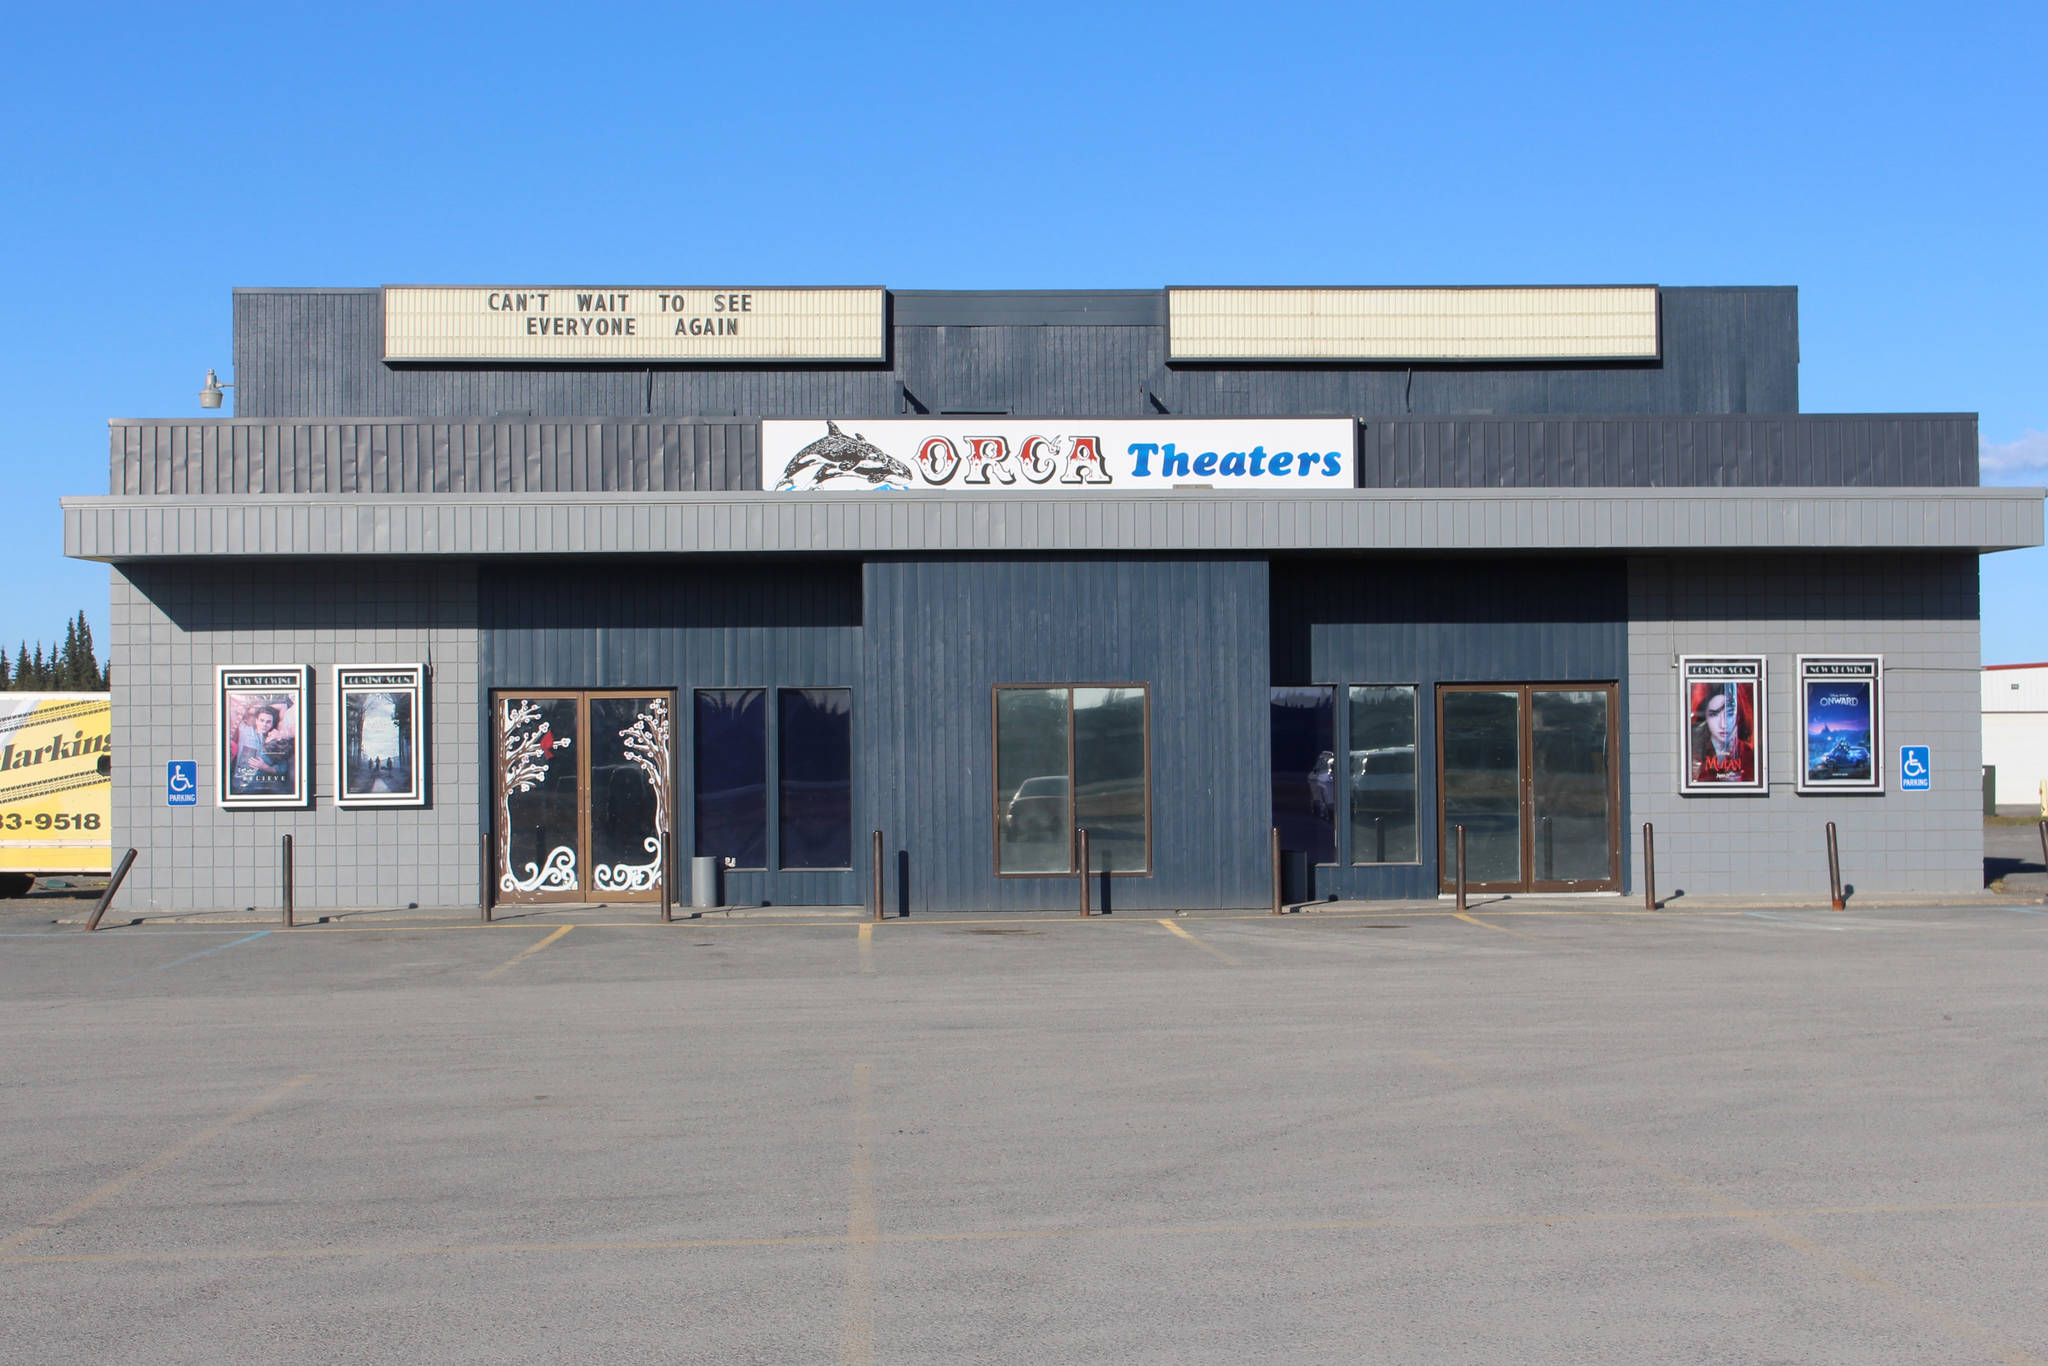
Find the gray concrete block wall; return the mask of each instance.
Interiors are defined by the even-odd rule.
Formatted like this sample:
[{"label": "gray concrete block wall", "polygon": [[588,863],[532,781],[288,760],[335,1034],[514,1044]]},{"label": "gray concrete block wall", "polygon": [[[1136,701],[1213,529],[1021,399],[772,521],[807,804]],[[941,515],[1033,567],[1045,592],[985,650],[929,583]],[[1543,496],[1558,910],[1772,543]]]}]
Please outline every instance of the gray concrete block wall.
[{"label": "gray concrete block wall", "polygon": [[[113,840],[116,853],[132,845],[140,852],[116,910],[275,908],[279,902],[279,837],[294,835],[298,909],[475,905],[478,895],[479,770],[476,575],[470,564],[295,564],[271,560],[240,567],[205,563],[136,565],[111,572],[114,744]],[[430,665],[429,804],[423,808],[344,810],[337,807],[332,717],[334,666],[415,661]],[[303,810],[223,810],[214,803],[217,773],[214,697],[216,666],[310,665],[313,799]],[[168,760],[198,761],[200,805],[167,807],[164,786]]]},{"label": "gray concrete block wall", "polygon": [[[1974,554],[1834,554],[1641,557],[1629,561],[1629,749],[1632,841],[1639,843],[1644,820],[1656,824],[1658,892],[1826,894],[1825,823],[1837,823],[1845,883],[1867,892],[1969,892],[1981,889],[1983,848],[1980,781],[1978,565]],[[1683,797],[1678,794],[1678,689],[1675,656],[1718,652],[1767,656],[1769,795]],[[1796,656],[1828,652],[1884,655],[1882,761],[1887,782],[1884,795],[1800,795],[1795,788],[1799,763]],[[1933,790],[1923,793],[1899,791],[1897,761],[1901,744],[1927,744],[1933,748]]]}]

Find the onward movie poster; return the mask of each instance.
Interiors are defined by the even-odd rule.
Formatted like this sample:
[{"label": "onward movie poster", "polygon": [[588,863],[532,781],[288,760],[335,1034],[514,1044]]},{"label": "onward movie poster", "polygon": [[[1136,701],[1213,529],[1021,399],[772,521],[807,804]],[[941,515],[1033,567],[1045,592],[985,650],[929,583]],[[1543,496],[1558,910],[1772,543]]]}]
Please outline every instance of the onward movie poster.
[{"label": "onward movie poster", "polygon": [[1881,752],[1881,656],[1800,656],[1798,661],[1802,744],[1799,790],[1806,792],[1883,791],[1883,778],[1877,755]]},{"label": "onward movie poster", "polygon": [[1680,660],[1682,727],[1680,768],[1682,793],[1720,795],[1766,792],[1764,659],[1760,656],[1714,657],[1684,656]]}]

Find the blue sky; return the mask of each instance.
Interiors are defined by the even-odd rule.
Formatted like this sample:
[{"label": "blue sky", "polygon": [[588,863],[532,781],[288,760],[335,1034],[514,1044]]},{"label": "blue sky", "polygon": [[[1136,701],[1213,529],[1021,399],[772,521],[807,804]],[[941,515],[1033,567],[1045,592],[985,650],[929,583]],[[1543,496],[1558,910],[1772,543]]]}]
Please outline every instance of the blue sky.
[{"label": "blue sky", "polygon": [[[0,540],[0,643],[55,635],[80,606],[105,642],[106,570],[61,559],[57,496],[106,491],[106,418],[192,416],[206,367],[228,370],[232,287],[528,280],[883,284],[899,288],[1124,287],[1217,283],[1433,284],[1524,283],[1792,284],[1800,287],[1805,411],[1978,411],[1987,482],[2048,483],[2048,270],[2044,270],[2047,6],[1148,6],[1042,3],[1025,6],[477,6],[20,9],[10,16],[0,144],[0,239],[14,268],[0,361],[19,398],[0,436],[10,533]],[[2048,550],[1984,561],[1985,661],[2048,660]]]}]

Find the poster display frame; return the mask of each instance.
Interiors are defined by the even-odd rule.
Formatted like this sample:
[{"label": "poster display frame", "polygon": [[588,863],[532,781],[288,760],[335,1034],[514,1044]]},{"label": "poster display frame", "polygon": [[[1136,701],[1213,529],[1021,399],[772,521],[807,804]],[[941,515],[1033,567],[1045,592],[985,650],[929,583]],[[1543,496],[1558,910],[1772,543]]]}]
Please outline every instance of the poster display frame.
[{"label": "poster display frame", "polygon": [[[333,759],[336,806],[343,809],[415,808],[427,805],[428,695],[426,666],[422,663],[335,665],[334,673]],[[395,793],[353,793],[350,786],[352,722],[348,708],[351,695],[394,694],[410,698],[410,732],[400,723],[399,735],[406,752],[402,768],[407,781],[406,789]],[[353,728],[359,732],[362,725],[358,717]]]},{"label": "poster display frame", "polygon": [[[1883,760],[1883,655],[1874,653],[1834,652],[1797,655],[1796,681],[1798,714],[1797,791],[1808,795],[1881,794],[1886,790]],[[1845,683],[1867,688],[1866,712],[1869,771],[1866,777],[1814,776],[1811,731],[1816,705],[1833,709],[1846,705],[1836,699]],[[1828,696],[1816,691],[1836,684],[1837,694]]]},{"label": "poster display frame", "polygon": [[[1769,706],[1767,657],[1759,654],[1716,654],[1680,654],[1678,661],[1678,715],[1677,728],[1679,793],[1690,796],[1759,796],[1768,794]],[[1701,780],[1697,775],[1702,762],[1699,751],[1701,739],[1707,735],[1706,722],[1695,717],[1694,687],[1710,685],[1717,680],[1750,691],[1749,735],[1736,734],[1735,743],[1749,745],[1751,776],[1745,779]]]},{"label": "poster display frame", "polygon": [[[216,768],[216,806],[225,809],[304,808],[310,801],[308,765],[313,750],[309,733],[311,672],[307,665],[252,666],[226,665],[216,666],[214,763]],[[290,790],[236,793],[237,749],[242,719],[256,709],[257,704],[234,699],[256,697],[289,699],[289,747],[264,745],[267,764],[280,753],[290,757]],[[277,700],[260,704],[275,709]],[[261,733],[251,722],[251,733]]]}]

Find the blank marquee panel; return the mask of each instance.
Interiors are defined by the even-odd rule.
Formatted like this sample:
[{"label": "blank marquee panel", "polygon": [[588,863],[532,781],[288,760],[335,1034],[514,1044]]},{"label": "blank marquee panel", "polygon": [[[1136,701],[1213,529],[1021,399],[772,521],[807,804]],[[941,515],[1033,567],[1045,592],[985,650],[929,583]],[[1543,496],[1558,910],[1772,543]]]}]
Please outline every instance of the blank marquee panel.
[{"label": "blank marquee panel", "polygon": [[1175,361],[1276,360],[1436,361],[1653,360],[1659,357],[1658,292],[1654,286],[1619,287],[1401,288],[1177,288],[1169,290],[1169,355]]}]

